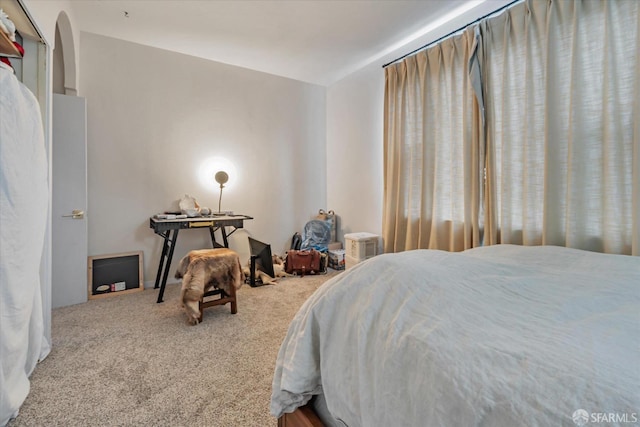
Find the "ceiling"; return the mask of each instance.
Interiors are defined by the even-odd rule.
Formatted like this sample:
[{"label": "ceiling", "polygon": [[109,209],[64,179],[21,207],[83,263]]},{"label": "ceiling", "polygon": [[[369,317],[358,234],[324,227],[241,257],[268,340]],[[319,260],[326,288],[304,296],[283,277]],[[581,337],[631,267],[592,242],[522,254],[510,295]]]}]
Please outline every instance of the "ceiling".
[{"label": "ceiling", "polygon": [[116,38],[312,83],[327,86],[377,59],[392,46],[410,39],[439,18],[457,8],[478,4],[485,0],[236,0],[84,0],[71,2],[79,30]]}]

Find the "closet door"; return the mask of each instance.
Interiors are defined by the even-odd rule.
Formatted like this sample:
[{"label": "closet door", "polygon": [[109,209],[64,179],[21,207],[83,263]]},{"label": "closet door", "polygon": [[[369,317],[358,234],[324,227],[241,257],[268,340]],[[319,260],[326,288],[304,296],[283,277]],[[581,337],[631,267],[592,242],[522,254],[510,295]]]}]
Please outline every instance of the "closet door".
[{"label": "closet door", "polygon": [[52,308],[86,302],[88,298],[87,270],[88,228],[86,213],[87,203],[87,179],[86,122],[86,99],[79,97],[53,94],[53,109],[52,162],[53,166],[52,177]]}]

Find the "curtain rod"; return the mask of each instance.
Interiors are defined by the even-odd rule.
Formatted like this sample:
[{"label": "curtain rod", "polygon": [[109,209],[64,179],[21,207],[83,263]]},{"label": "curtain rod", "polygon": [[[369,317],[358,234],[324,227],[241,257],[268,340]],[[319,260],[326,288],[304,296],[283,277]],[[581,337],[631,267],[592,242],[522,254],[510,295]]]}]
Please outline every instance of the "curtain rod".
[{"label": "curtain rod", "polygon": [[441,37],[434,41],[428,43],[383,65],[382,68],[384,68],[418,52],[440,42],[445,39],[450,37],[459,32],[470,26],[475,24],[484,19],[495,14],[499,14],[506,9],[517,3],[524,1],[525,0],[515,0],[489,13],[469,23],[464,25],[453,31]]}]

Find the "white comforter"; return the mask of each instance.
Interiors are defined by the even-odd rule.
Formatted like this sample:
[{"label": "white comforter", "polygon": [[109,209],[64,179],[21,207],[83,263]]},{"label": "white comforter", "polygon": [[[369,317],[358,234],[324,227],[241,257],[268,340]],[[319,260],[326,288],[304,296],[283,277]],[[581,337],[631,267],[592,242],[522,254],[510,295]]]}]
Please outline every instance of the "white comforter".
[{"label": "white comforter", "polygon": [[423,250],[377,256],[332,279],[315,292],[296,315],[279,352],[273,383],[271,413],[277,417],[306,403],[315,394],[324,393],[330,413],[348,426],[575,426],[585,422],[619,426],[640,419],[640,257],[607,255],[556,247],[523,247],[503,245],[453,253],[431,250]]}]

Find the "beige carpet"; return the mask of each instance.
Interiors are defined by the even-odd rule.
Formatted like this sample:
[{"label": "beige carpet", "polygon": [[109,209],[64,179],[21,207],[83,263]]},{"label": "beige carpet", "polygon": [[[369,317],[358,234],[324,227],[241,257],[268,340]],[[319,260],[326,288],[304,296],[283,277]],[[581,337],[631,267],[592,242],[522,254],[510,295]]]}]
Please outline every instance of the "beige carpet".
[{"label": "beige carpet", "polygon": [[244,285],[238,292],[238,314],[232,315],[228,304],[205,309],[203,323],[190,327],[178,302],[180,288],[178,284],[167,285],[164,304],[156,304],[157,290],[150,289],[139,293],[112,297],[54,310],[52,316],[53,349],[49,356],[37,366],[31,378],[31,391],[18,416],[8,426],[273,426],[278,423],[269,413],[271,383],[276,356],[290,321],[301,305],[323,282],[337,273],[330,269],[328,275],[280,279],[279,285],[254,288]]}]

